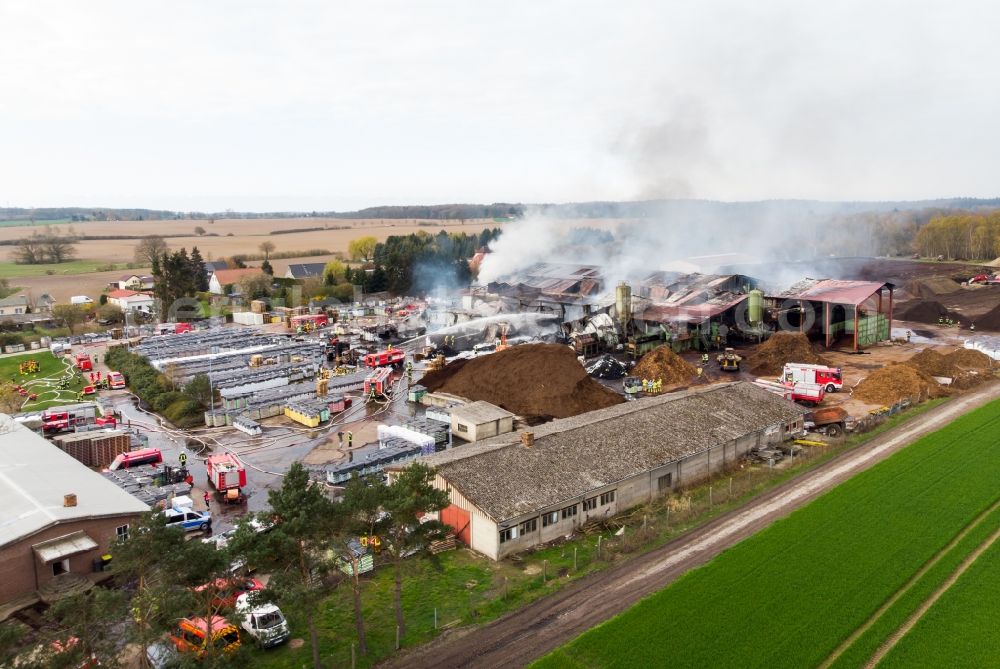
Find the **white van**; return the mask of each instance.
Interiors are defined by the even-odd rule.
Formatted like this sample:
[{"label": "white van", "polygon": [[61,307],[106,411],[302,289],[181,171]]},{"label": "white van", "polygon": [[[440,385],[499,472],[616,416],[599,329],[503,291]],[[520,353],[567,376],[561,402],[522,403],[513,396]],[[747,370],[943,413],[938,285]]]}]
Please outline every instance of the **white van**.
[{"label": "white van", "polygon": [[237,598],[235,606],[236,616],[242,629],[250,636],[255,639],[258,645],[263,648],[268,648],[281,644],[289,639],[290,633],[286,619],[278,607],[269,603],[259,603],[252,606],[249,600],[249,593],[244,593]]},{"label": "white van", "polygon": [[93,304],[94,302],[91,298],[85,295],[79,295],[77,296],[73,296],[69,299],[71,304],[76,305]]}]

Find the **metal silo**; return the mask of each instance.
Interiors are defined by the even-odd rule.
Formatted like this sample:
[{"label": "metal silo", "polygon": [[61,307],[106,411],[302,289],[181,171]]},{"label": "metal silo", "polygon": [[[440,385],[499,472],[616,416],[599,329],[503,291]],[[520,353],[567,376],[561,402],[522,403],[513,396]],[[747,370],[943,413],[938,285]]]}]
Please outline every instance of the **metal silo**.
[{"label": "metal silo", "polygon": [[763,320],[763,292],[757,288],[749,292],[748,307],[748,318],[751,325],[759,325]]}]

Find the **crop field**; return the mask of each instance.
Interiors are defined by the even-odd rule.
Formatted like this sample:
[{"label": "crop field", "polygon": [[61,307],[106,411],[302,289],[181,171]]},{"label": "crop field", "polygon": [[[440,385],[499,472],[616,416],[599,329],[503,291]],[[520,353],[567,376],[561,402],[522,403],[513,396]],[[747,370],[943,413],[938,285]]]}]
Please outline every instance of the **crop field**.
[{"label": "crop field", "polygon": [[972,566],[930,609],[911,631],[900,640],[879,665],[886,668],[907,667],[911,668],[952,666],[959,667],[979,667],[996,666],[1000,655],[1000,639],[996,632],[996,615],[997,603],[1000,599],[1000,543],[991,546]]},{"label": "crop field", "polygon": [[[79,376],[75,374],[69,358],[57,357],[47,350],[40,350],[21,355],[0,357],[0,378],[5,382],[11,382],[38,396],[33,402],[26,397],[21,411],[35,411],[62,404],[77,402],[78,393],[83,384]],[[40,367],[36,373],[22,374],[20,370],[21,363],[35,359]],[[66,383],[61,383],[64,378]]]},{"label": "crop field", "polygon": [[[283,275],[288,263],[327,262],[338,253],[346,253],[349,242],[359,237],[370,235],[382,240],[391,235],[406,235],[421,231],[434,234],[439,231],[477,233],[484,229],[499,225],[491,220],[447,220],[421,221],[410,219],[359,219],[299,218],[295,219],[218,219],[212,222],[206,220],[85,222],[71,224],[76,233],[85,237],[75,245],[77,260],[56,265],[18,265],[13,262],[14,246],[0,246],[0,277],[23,287],[34,295],[49,293],[58,301],[66,301],[70,296],[84,294],[95,298],[112,281],[127,273],[149,272],[149,268],[124,269],[133,260],[136,239],[87,240],[86,236],[125,236],[164,235],[168,247],[173,249],[198,247],[206,261],[236,254],[258,254],[261,242],[273,242],[278,253],[326,249],[330,255],[272,260],[276,275]],[[0,240],[20,239],[37,231],[37,225],[0,226]],[[202,227],[207,233],[202,237],[193,233],[196,227]],[[109,265],[117,267],[112,271],[97,271]]]},{"label": "crop field", "polygon": [[[864,666],[877,650],[962,563],[991,540],[1000,526],[1000,490],[995,483],[1000,473],[1000,404],[999,400],[970,413],[848,481],[787,518],[752,537],[609,622],[590,631],[538,662],[537,667],[629,667],[640,666],[741,667]],[[948,591],[937,606],[950,601]]]}]

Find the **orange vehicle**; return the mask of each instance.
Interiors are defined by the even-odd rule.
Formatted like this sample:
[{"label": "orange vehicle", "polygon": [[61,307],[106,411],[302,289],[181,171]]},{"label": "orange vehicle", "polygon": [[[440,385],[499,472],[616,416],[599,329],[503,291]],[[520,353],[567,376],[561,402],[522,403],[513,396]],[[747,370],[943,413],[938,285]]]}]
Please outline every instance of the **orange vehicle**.
[{"label": "orange vehicle", "polygon": [[241,644],[239,628],[221,616],[214,616],[211,620],[211,630],[209,634],[209,626],[204,618],[183,618],[170,635],[170,640],[179,652],[185,653],[189,652],[194,653],[199,658],[205,654],[208,644],[212,643],[215,648],[225,653],[235,652]]}]

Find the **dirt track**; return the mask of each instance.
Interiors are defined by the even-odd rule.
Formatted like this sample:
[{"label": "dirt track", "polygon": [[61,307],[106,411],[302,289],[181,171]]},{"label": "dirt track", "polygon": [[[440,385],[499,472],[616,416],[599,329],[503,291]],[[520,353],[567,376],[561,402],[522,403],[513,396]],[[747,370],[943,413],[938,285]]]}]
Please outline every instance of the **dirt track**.
[{"label": "dirt track", "polygon": [[719,517],[702,527],[660,548],[607,570],[590,575],[556,593],[482,627],[455,630],[430,643],[390,658],[383,666],[408,668],[522,667],[626,609],[641,599],[667,586],[682,574],[709,561],[719,553],[783,517],[854,475],[874,465],[928,432],[939,428],[965,413],[1000,396],[1000,384],[994,383],[976,392],[956,398],[795,479],[767,492],[746,506]]}]

